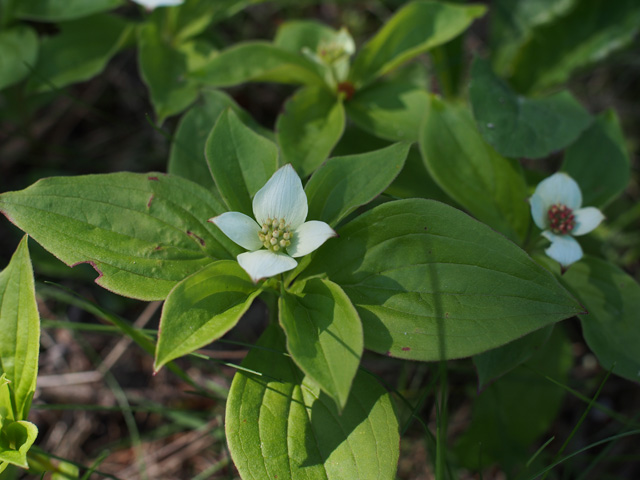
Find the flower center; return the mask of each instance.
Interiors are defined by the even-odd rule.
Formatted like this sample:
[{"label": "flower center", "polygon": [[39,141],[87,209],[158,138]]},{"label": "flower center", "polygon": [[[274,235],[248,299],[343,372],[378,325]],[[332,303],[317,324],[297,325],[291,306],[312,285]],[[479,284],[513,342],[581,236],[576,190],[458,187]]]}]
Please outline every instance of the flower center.
[{"label": "flower center", "polygon": [[555,204],[550,207],[548,211],[548,216],[550,224],[550,230],[556,234],[568,234],[575,228],[575,218],[572,210],[563,204]]},{"label": "flower center", "polygon": [[261,230],[258,231],[258,236],[264,247],[274,252],[278,252],[281,249],[290,246],[293,236],[293,232],[290,231],[290,227],[286,224],[285,219],[275,219],[268,218],[265,223],[263,223]]}]

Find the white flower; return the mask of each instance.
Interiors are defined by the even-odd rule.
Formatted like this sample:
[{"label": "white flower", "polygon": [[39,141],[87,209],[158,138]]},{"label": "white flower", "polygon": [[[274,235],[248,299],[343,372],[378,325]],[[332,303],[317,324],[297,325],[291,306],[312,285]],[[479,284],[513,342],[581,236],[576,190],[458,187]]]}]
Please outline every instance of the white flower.
[{"label": "white flower", "polygon": [[355,52],[355,43],[353,39],[346,28],[342,27],[339,31],[335,33],[331,39],[320,41],[315,52],[307,47],[302,48],[302,54],[314,62],[328,69],[325,80],[329,84],[334,86],[347,80],[350,66],[350,58]]},{"label": "white flower", "polygon": [[539,228],[543,230],[542,235],[551,241],[551,245],[545,251],[548,256],[557,261],[565,268],[582,258],[583,253],[579,243],[572,237],[587,234],[596,228],[605,217],[596,207],[581,208],[582,202],[582,195],[578,184],[568,175],[564,173],[556,173],[539,184],[530,200],[531,212],[534,221]]},{"label": "white flower", "polygon": [[250,251],[238,255],[237,261],[256,284],[259,280],[296,268],[297,264],[293,257],[300,257],[308,254],[320,247],[327,240],[337,234],[326,222],[316,221],[305,222],[308,211],[307,199],[300,179],[292,166],[288,164],[278,170],[256,194],[253,200],[253,212],[257,222],[247,215],[237,212],[226,212],[209,220],[234,242]]},{"label": "white flower", "polygon": [[152,10],[157,7],[170,6],[174,6],[181,5],[185,0],[132,0],[133,2],[143,6],[148,10]]}]

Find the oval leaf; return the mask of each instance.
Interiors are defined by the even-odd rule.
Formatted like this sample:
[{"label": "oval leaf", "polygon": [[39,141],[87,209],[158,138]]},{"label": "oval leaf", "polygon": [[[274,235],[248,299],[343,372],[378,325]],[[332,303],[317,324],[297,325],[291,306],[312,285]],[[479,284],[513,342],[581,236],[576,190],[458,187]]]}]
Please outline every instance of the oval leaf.
[{"label": "oval leaf", "polygon": [[517,367],[521,364],[529,359],[535,352],[540,350],[550,337],[553,329],[553,325],[548,326],[540,329],[495,349],[482,353],[473,357],[473,361],[476,368],[478,379],[478,388],[483,389],[490,383]]},{"label": "oval leaf", "polygon": [[[29,83],[29,88],[36,91],[46,91],[63,87],[72,83],[87,80],[100,73],[105,67],[107,63],[118,50],[126,37],[131,32],[132,26],[118,17],[107,15],[96,15],[94,16],[60,24],[60,32],[54,36],[43,39],[40,53],[34,74]],[[87,41],[87,32],[92,32],[92,41]]]},{"label": "oval leaf", "polygon": [[613,369],[613,373],[635,382],[640,381],[640,316],[640,285],[631,277],[616,266],[595,257],[585,256],[582,260],[574,264],[562,276],[557,263],[546,257],[540,258],[541,262],[558,275],[562,282],[580,301],[585,307],[589,314],[580,317],[584,337],[588,345],[605,369]]},{"label": "oval leaf", "polygon": [[363,323],[366,348],[398,357],[426,361],[457,358],[476,354],[509,342],[530,332],[581,312],[581,307],[547,270],[541,267],[513,243],[491,229],[452,207],[431,200],[413,199],[385,203],[365,213],[339,231],[340,236],[319,249],[303,276],[325,275],[342,287],[356,307]]},{"label": "oval leaf", "polygon": [[283,113],[279,116],[276,124],[277,140],[281,150],[283,164],[291,163],[302,178],[312,173],[328,156],[342,135],[345,124],[345,115],[343,105],[337,98],[324,88],[320,87],[308,87],[298,91],[286,102]]},{"label": "oval leaf", "polygon": [[1,433],[3,441],[0,445],[0,473],[7,466],[2,463],[12,464],[25,469],[29,468],[27,460],[27,454],[36,439],[38,432],[36,425],[27,421],[20,421],[10,422],[4,426],[0,420]]},{"label": "oval leaf", "polygon": [[566,172],[577,181],[581,188],[583,199],[583,205],[603,207],[619,196],[626,188],[629,183],[631,175],[631,168],[623,134],[615,112],[611,110],[597,117],[596,122],[580,136],[574,144],[567,149],[561,169]]},{"label": "oval leaf", "polygon": [[286,294],[279,299],[279,319],[287,337],[287,349],[300,369],[336,402],[339,410],[343,409],[347,401],[354,376],[358,368],[363,349],[363,340],[362,325],[355,309],[346,295],[339,286],[328,280],[318,279],[311,279],[295,294]]},{"label": "oval leaf", "polygon": [[323,77],[317,66],[299,54],[293,53],[264,42],[250,42],[236,45],[222,52],[199,71],[192,75],[206,84],[219,87],[237,85],[245,82],[268,81],[289,84],[324,85]]},{"label": "oval leaf", "polygon": [[379,137],[394,141],[417,141],[419,128],[428,105],[429,97],[425,90],[406,83],[389,81],[387,82],[378,82],[362,90],[357,91],[351,100],[345,103],[346,110],[349,116],[357,125]]},{"label": "oval leaf", "polygon": [[219,338],[234,326],[249,307],[260,291],[235,261],[223,260],[211,264],[180,282],[170,293],[163,307],[159,330],[154,367],[156,371],[169,361],[192,352]]},{"label": "oval leaf", "polygon": [[278,29],[276,36],[273,41],[274,45],[290,52],[299,54],[304,47],[314,52],[322,42],[328,42],[332,41],[337,33],[335,30],[319,22],[302,20],[304,21],[291,21],[283,23]]},{"label": "oval leaf", "polygon": [[227,210],[208,191],[198,185],[178,177],[155,173],[144,174],[116,173],[112,174],[69,177],[55,177],[43,179],[24,190],[0,194],[0,210],[15,224],[29,234],[46,249],[69,265],[86,262],[91,264],[100,274],[96,281],[100,285],[119,294],[144,300],[163,300],[175,284],[215,260],[229,258],[242,251],[213,225],[206,220]]},{"label": "oval leaf", "polygon": [[26,419],[29,412],[36,384],[40,343],[40,320],[36,302],[33,273],[27,245],[26,235],[20,243],[9,264],[0,274],[0,376],[4,375],[10,383],[8,387],[10,394],[13,413],[11,419],[16,421]]},{"label": "oval leaf", "polygon": [[256,133],[244,124],[232,110],[227,110],[220,115],[206,142],[205,152],[208,165],[219,191],[230,210],[245,213],[253,218],[252,198],[265,184],[277,169],[278,161],[278,150],[274,143]]},{"label": "oval leaf", "polygon": [[487,9],[481,5],[458,5],[433,1],[413,1],[397,12],[364,47],[358,55],[353,65],[351,76],[355,83],[367,83],[397,67],[403,63],[436,46],[446,43],[467,29],[474,19],[483,15]]},{"label": "oval leaf", "polygon": [[559,18],[532,31],[527,37],[527,41],[519,50],[512,66],[513,75],[511,79],[514,85],[522,91],[542,90],[568,81],[572,73],[582,68],[588,67],[631,44],[640,28],[640,4],[635,0],[617,0],[612,3],[607,0],[581,0],[575,2],[576,6]]},{"label": "oval leaf", "polygon": [[207,188],[213,193],[217,193],[214,181],[205,159],[205,147],[207,139],[220,114],[229,108],[234,111],[243,122],[254,130],[263,134],[263,129],[253,121],[250,115],[239,107],[231,97],[222,91],[214,90],[202,91],[202,103],[194,106],[181,118],[173,138],[168,166],[169,173],[178,175],[197,183]]},{"label": "oval leaf", "polygon": [[165,118],[180,112],[186,108],[196,99],[198,92],[198,84],[186,76],[189,70],[187,54],[183,51],[176,49],[163,38],[162,33],[154,23],[148,23],[139,29],[139,63],[141,76],[149,90],[152,103],[160,124]]},{"label": "oval leaf", "polygon": [[583,107],[566,91],[555,94],[545,98],[531,99],[517,95],[492,72],[489,62],[476,57],[472,67],[470,88],[470,95],[474,115],[480,132],[484,139],[503,155],[509,157],[539,158],[544,157],[573,143],[578,137],[591,123],[592,119]]},{"label": "oval leaf", "polygon": [[367,153],[331,158],[316,171],[307,184],[305,188],[309,206],[309,218],[321,220],[333,226],[358,207],[368,203],[382,193],[385,189],[401,171],[408,153],[409,144],[396,144],[385,148]]},{"label": "oval leaf", "polygon": [[522,241],[528,232],[530,220],[530,213],[527,201],[528,191],[519,163],[502,157],[489,145],[483,140],[477,130],[470,112],[462,105],[448,103],[433,97],[427,110],[420,137],[420,147],[425,164],[434,179],[442,189],[477,218],[514,240]]},{"label": "oval leaf", "polygon": [[49,22],[56,22],[76,19],[97,13],[114,9],[124,4],[123,0],[43,0],[20,0],[16,5],[15,15],[19,18],[38,21]]},{"label": "oval leaf", "polygon": [[[474,401],[469,428],[458,439],[454,449],[458,457],[465,467],[477,470],[497,462],[507,470],[511,469],[521,471],[523,465],[530,456],[532,443],[539,437],[547,432],[560,410],[566,392],[548,380],[547,376],[564,385],[568,383],[568,373],[572,364],[571,346],[559,328],[555,328],[549,340],[544,347],[531,358],[525,365],[515,369],[478,394]],[[510,472],[515,476],[517,471]]]},{"label": "oval leaf", "polygon": [[389,394],[368,374],[360,372],[356,375],[349,399],[343,411],[339,413],[333,401],[299,371],[291,360],[278,352],[284,352],[284,336],[278,328],[270,327],[262,336],[258,345],[265,348],[251,350],[242,365],[258,373],[253,374],[240,371],[235,375],[228,397],[225,421],[225,428],[231,454],[242,478],[290,480],[365,479],[369,480],[394,478],[399,454],[398,424]]},{"label": "oval leaf", "polygon": [[0,90],[6,87],[21,81],[34,68],[38,55],[38,39],[34,30],[25,26],[17,26],[0,32],[0,52],[2,52],[0,59]]}]

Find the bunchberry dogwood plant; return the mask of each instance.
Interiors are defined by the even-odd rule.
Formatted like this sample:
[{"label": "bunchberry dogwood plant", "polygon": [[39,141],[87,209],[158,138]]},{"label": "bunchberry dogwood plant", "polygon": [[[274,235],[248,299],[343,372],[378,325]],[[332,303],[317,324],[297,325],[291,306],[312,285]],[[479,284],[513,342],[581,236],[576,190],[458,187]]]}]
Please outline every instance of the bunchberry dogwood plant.
[{"label": "bunchberry dogwood plant", "polygon": [[[603,470],[614,463],[628,476],[631,462],[608,462],[604,443],[615,440],[616,458],[635,458],[638,431],[632,407],[617,408],[613,392],[632,406],[640,370],[640,304],[637,191],[622,129],[633,123],[633,108],[592,114],[601,106],[586,94],[595,85],[621,96],[618,71],[586,86],[579,75],[605,55],[632,43],[640,30],[640,1],[568,0],[557,2],[495,0],[485,5],[431,0],[324,2],[322,8],[247,0],[0,0],[0,212],[19,229],[1,229],[0,242],[16,252],[0,259],[0,478],[18,478],[25,467],[29,478],[137,478],[133,464],[118,472],[113,466],[141,451],[139,478],[226,478],[296,480],[409,480],[422,474],[440,480],[477,477],[533,478],[616,477]],[[75,367],[93,369],[78,375],[115,398],[122,411],[99,412],[109,425],[79,433],[53,410],[70,407],[50,393],[46,383],[75,381]],[[591,428],[555,428],[562,408],[581,411],[595,407],[600,413],[581,417]],[[423,442],[431,464],[405,468],[399,457]],[[119,341],[109,355],[105,333],[123,335],[135,342]],[[113,461],[99,453],[106,444],[126,450]],[[63,431],[72,439],[87,438],[85,445],[49,441]],[[60,464],[56,443],[80,455]],[[533,187],[552,161],[562,170]],[[601,223],[605,213],[611,220],[596,235],[576,241]],[[465,39],[467,29],[490,9],[484,24]],[[149,384],[131,393],[129,373]],[[48,378],[36,389],[38,358]],[[38,306],[47,309],[42,346]],[[318,18],[292,18],[291,12],[318,13]],[[151,105],[153,128],[141,121]],[[577,449],[601,447],[588,458]],[[478,44],[489,54],[471,59]],[[570,78],[580,97],[563,88]],[[548,439],[550,431],[575,440]],[[113,432],[128,432],[131,438],[113,438]],[[102,172],[90,174],[99,158]]]},{"label": "bunchberry dogwood plant", "polygon": [[256,221],[241,212],[226,212],[209,220],[221,229],[232,241],[251,251],[237,256],[238,263],[247,272],[254,282],[295,268],[298,264],[294,259],[308,254],[320,247],[326,240],[336,235],[335,231],[325,222],[317,221],[305,221],[308,213],[307,199],[300,180],[292,166],[288,164],[278,170],[257,193],[253,200],[253,210]]},{"label": "bunchberry dogwood plant", "polygon": [[542,235],[551,242],[551,246],[545,249],[546,254],[566,268],[583,257],[583,251],[579,244],[573,237],[587,234],[596,228],[605,217],[600,210],[594,207],[582,207],[582,194],[577,182],[565,173],[557,173],[538,184],[530,200],[531,214],[535,223],[542,230]]}]

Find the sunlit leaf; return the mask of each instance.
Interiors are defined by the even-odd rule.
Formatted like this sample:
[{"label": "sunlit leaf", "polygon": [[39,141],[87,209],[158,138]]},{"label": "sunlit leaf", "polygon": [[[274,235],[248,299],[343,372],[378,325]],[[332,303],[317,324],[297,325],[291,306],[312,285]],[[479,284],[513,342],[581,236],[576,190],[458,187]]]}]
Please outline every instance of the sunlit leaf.
[{"label": "sunlit leaf", "polygon": [[341,102],[325,88],[319,87],[308,87],[298,91],[285,103],[283,112],[279,115],[276,125],[277,138],[282,154],[282,163],[291,163],[303,179],[313,172],[328,156],[342,135],[345,124],[345,113]]},{"label": "sunlit leaf", "polygon": [[225,422],[227,440],[235,464],[243,478],[290,480],[321,480],[342,478],[349,479],[385,480],[394,478],[399,454],[398,424],[389,394],[368,374],[361,371],[356,375],[346,407],[339,413],[332,399],[321,391],[310,379],[304,377],[292,361],[280,353],[284,351],[284,334],[275,327],[270,327],[263,335],[258,343],[259,349],[252,349],[241,366],[259,373],[255,374],[240,371],[235,375],[228,398]]},{"label": "sunlit leaf", "polygon": [[509,342],[528,333],[581,312],[582,308],[548,271],[542,268],[523,251],[503,236],[452,207],[434,201],[414,199],[384,203],[361,215],[338,231],[340,236],[320,248],[302,276],[324,275],[342,287],[356,307],[363,323],[366,348],[397,357],[427,361],[462,357],[476,354]]},{"label": "sunlit leaf", "polygon": [[226,210],[209,191],[194,183],[179,177],[155,173],[144,174],[116,173],[112,174],[69,177],[54,177],[43,179],[24,190],[0,194],[0,211],[44,247],[68,265],[89,262],[100,274],[96,281],[100,285],[119,294],[145,300],[163,299],[178,282],[215,260],[231,258],[242,250],[206,220]]},{"label": "sunlit leaf", "polygon": [[223,261],[213,263],[180,282],[170,293],[163,307],[155,358],[155,367],[156,371],[169,361],[192,352],[219,338],[234,326],[249,307],[260,291],[235,261]]},{"label": "sunlit leaf", "polygon": [[287,337],[287,348],[296,364],[308,376],[327,394],[336,402],[339,410],[343,409],[347,401],[352,383],[360,362],[363,348],[362,325],[355,309],[346,295],[339,286],[328,280],[311,279],[300,289],[294,293],[282,296],[279,302],[279,319]]},{"label": "sunlit leaf", "polygon": [[425,164],[432,177],[445,192],[477,218],[515,241],[522,241],[528,232],[530,220],[530,210],[527,202],[528,192],[520,164],[515,161],[504,158],[483,140],[468,109],[464,105],[449,103],[432,96],[425,114],[425,121],[421,127],[420,146]]},{"label": "sunlit leaf", "polygon": [[10,382],[6,387],[9,393],[12,411],[5,414],[5,418],[17,421],[26,419],[29,412],[36,384],[40,343],[40,322],[35,295],[33,272],[29,255],[26,235],[19,245],[9,264],[0,274],[0,373]]},{"label": "sunlit leaf", "polygon": [[446,43],[467,29],[474,19],[484,15],[486,8],[481,5],[457,5],[450,3],[431,1],[415,1],[409,3],[397,12],[362,49],[357,56],[352,67],[351,79],[358,84],[367,83],[436,46]]},{"label": "sunlit leaf", "polygon": [[245,125],[233,110],[226,110],[219,117],[207,140],[205,148],[206,160],[219,192],[230,210],[244,213],[253,217],[252,198],[265,184],[277,169],[278,163],[278,150],[274,143],[258,134]]},{"label": "sunlit leaf", "polygon": [[408,152],[409,145],[399,143],[382,149],[360,154],[332,158],[328,160],[316,171],[307,184],[305,188],[309,205],[309,218],[324,221],[334,226],[347,215],[360,206],[368,203],[380,194],[389,185],[402,169]]}]

